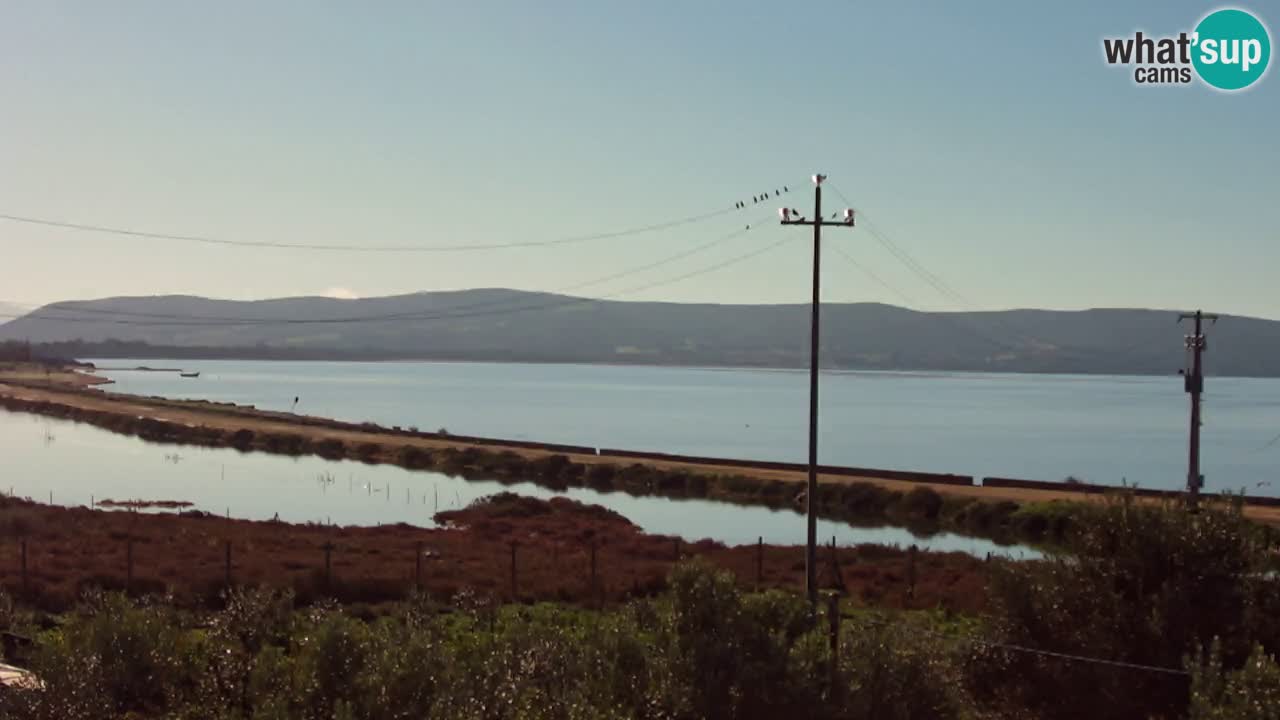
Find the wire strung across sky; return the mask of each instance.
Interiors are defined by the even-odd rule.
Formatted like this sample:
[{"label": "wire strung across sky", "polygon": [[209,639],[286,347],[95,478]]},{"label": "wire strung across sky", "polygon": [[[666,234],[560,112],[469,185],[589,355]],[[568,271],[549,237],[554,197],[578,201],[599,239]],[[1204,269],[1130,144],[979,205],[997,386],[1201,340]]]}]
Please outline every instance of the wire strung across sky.
[{"label": "wire strung across sky", "polygon": [[[646,225],[618,230],[548,239],[475,244],[429,245],[372,245],[293,243],[239,240],[194,234],[165,233],[4,213],[0,213],[0,220],[25,224],[130,237],[236,247],[362,253],[406,253],[486,251],[507,249],[548,247],[614,239],[675,228],[708,220],[746,209],[749,204],[744,201],[736,201],[732,206]],[[764,203],[770,195],[766,194],[753,197],[751,204]],[[774,190],[779,197],[783,191]]]},{"label": "wire strung across sky", "polygon": [[[940,276],[927,268],[904,248],[899,245],[877,228],[875,223],[861,210],[856,208],[836,186],[830,185],[831,189],[850,207],[858,213],[859,225],[870,234],[905,267],[924,281],[945,299],[971,312],[977,312],[973,303],[950,285]],[[986,316],[1001,329],[1028,347],[1035,347],[1041,344],[1039,340],[1002,320],[998,314],[988,312]],[[1019,348],[1009,343],[997,340],[979,330],[975,323],[969,322],[966,329],[975,336],[993,345],[1006,350],[1015,350]],[[938,316],[948,318],[953,322],[960,322],[956,319],[944,314]]]},{"label": "wire strung across sky", "polygon": [[918,305],[911,298],[894,286],[890,284],[864,264],[856,259],[838,244],[832,244],[831,246],[840,256],[870,279],[895,295],[905,303],[908,308]]},{"label": "wire strung across sky", "polygon": [[58,221],[5,214],[0,214],[0,220],[123,236],[250,248],[264,248],[317,251],[373,253],[405,253],[487,251],[504,249],[546,247],[620,238],[692,224],[736,212],[738,208],[725,208],[719,210],[648,225],[608,232],[551,239],[480,244],[433,245],[372,245],[288,243],[264,241],[244,241],[193,235],[170,234]]},{"label": "wire strung across sky", "polygon": [[[185,327],[278,325],[319,325],[390,321],[394,320],[423,321],[470,318],[556,308],[610,299],[672,284],[716,271],[760,255],[785,243],[789,238],[674,277],[665,278],[591,298],[562,298],[546,303],[498,307],[511,304],[510,300],[490,301],[442,308],[440,313],[417,311],[338,318],[258,318],[184,315],[119,311],[100,308],[74,308],[46,307],[23,317],[59,322],[78,322],[146,326],[181,326]],[[760,223],[754,223],[702,244],[656,261],[571,286],[574,289],[598,284],[659,267],[688,257],[748,233]],[[46,315],[47,311],[74,313],[68,316]],[[83,317],[84,313],[111,316],[106,318]],[[484,310],[480,312],[456,312],[468,310]]]}]

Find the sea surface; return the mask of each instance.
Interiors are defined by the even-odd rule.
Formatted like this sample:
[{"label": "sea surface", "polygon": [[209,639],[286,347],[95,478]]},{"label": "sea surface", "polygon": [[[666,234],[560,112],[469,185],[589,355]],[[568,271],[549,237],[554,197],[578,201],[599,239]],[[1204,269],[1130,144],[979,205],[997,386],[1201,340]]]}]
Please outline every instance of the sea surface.
[{"label": "sea surface", "polygon": [[[504,491],[544,498],[560,495],[615,510],[646,531],[695,541],[708,538],[731,545],[751,544],[760,539],[772,544],[804,544],[806,520],[797,512],[706,501],[633,496],[576,488],[560,493],[529,483],[502,484],[489,481],[469,481],[433,472],[407,470],[393,465],[368,465],[352,461],[330,461],[317,457],[291,457],[257,452],[151,443],[91,426],[36,415],[0,410],[0,492],[62,506],[90,506],[105,500],[174,500],[192,503],[197,510],[236,518],[367,526],[402,522],[432,528],[436,511],[461,508],[477,498]],[[965,552],[980,556],[989,552],[1017,557],[1035,557],[1039,553],[1023,546],[1000,546],[990,541],[946,533],[922,536],[898,527],[862,527],[820,521],[818,536],[828,543],[833,536],[840,545],[873,543]]]},{"label": "sea surface", "polygon": [[[801,462],[807,458],[808,378],[804,371],[547,364],[112,360],[95,361],[101,368],[171,367],[200,372],[199,378],[181,378],[175,373],[106,370],[101,373],[116,381],[108,390],[176,398],[201,398],[349,420],[493,437],[688,454]],[[821,376],[819,457],[826,464],[1050,480],[1072,476],[1089,482],[1180,489],[1187,482],[1188,400],[1180,377],[945,373],[829,372]],[[1280,379],[1209,378],[1206,385],[1202,461],[1207,490],[1280,495]]]}]

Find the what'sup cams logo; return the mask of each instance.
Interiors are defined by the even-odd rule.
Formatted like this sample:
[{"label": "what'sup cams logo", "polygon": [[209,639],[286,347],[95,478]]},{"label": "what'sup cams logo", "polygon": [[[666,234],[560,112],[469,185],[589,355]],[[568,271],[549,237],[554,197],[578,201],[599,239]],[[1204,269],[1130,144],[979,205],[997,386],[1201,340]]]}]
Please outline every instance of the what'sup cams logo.
[{"label": "what'sup cams logo", "polygon": [[1192,31],[1166,37],[1149,37],[1139,30],[1133,36],[1103,39],[1104,58],[1109,65],[1134,66],[1132,77],[1135,83],[1141,85],[1187,85],[1196,77],[1212,88],[1222,91],[1237,91],[1252,87],[1266,75],[1271,53],[1271,38],[1267,27],[1257,16],[1245,10],[1227,8],[1214,11],[1202,18]]}]

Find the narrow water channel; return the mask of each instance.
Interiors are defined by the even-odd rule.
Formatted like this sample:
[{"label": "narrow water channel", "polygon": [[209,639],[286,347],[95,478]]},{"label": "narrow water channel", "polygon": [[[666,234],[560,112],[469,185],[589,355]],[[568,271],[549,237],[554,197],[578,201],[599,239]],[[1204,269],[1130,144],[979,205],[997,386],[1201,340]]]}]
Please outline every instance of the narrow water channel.
[{"label": "narrow water channel", "polygon": [[[472,481],[428,471],[413,471],[391,465],[369,465],[349,460],[334,461],[312,456],[292,457],[227,449],[150,443],[83,424],[0,410],[0,491],[60,505],[75,506],[108,499],[173,500],[191,502],[197,510],[259,521],[275,517],[288,522],[330,522],[342,525],[370,525],[401,522],[432,528],[435,511],[463,507],[477,498],[503,491],[544,498],[558,495],[616,510],[647,532],[679,536],[690,542],[706,538],[732,545],[754,543],[759,538],[770,544],[803,544],[805,535],[804,517],[794,511],[732,505],[713,501],[641,497],[576,487],[560,493],[531,483],[506,484],[490,481]],[[839,544],[876,543],[982,554],[991,553],[1030,557],[1039,554],[1025,546],[1002,546],[987,540],[947,533],[923,537],[899,527],[856,527],[842,523],[819,522],[819,536],[828,542],[833,535]]]}]

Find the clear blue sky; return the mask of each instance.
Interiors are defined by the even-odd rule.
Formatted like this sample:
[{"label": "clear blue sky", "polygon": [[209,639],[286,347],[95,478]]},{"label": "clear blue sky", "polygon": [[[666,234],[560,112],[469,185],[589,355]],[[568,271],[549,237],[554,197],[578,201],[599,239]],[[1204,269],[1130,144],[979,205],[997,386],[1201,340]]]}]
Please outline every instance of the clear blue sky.
[{"label": "clear blue sky", "polygon": [[[1145,89],[1102,61],[1101,37],[1185,30],[1215,5],[1195,2],[595,2],[89,2],[0,0],[0,213],[244,240],[367,244],[503,242],[612,230],[725,207],[767,187],[800,186],[787,204],[809,207],[808,175],[822,170],[885,232],[979,308],[1196,307],[1279,318],[1280,78],[1275,71],[1247,94],[1223,95],[1201,86]],[[323,254],[197,246],[0,223],[0,301],[40,302],[121,294],[189,293],[245,299],[349,291],[363,295],[481,286],[555,289],[664,257],[766,216],[770,225],[705,253],[640,276],[583,290],[593,295],[698,269],[795,233],[797,242],[713,274],[639,293],[633,298],[734,302],[804,302],[809,291],[804,230],[773,228],[772,204],[675,231],[551,249],[424,255]],[[910,274],[867,233],[831,231],[829,237],[923,307],[960,309]],[[898,300],[833,255],[825,266],[828,301]],[[1277,35],[1280,3],[1242,4],[1259,13]]]}]

